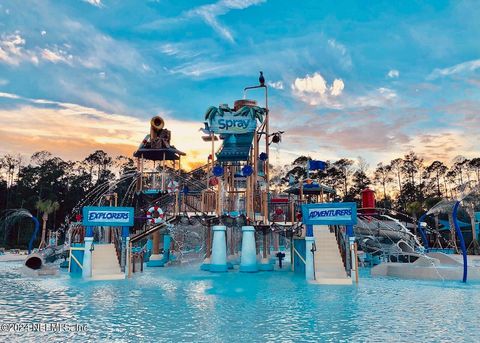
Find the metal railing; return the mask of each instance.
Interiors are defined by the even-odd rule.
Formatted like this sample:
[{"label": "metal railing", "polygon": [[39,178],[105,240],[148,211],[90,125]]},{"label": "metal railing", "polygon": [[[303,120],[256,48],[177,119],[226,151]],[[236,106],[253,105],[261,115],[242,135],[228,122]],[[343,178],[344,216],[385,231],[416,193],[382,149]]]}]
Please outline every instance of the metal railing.
[{"label": "metal railing", "polygon": [[337,242],[338,247],[342,260],[345,270],[348,276],[351,276],[351,260],[352,262],[349,240],[344,229],[343,231],[341,226],[335,225],[337,226],[330,226],[330,230],[334,231]]}]

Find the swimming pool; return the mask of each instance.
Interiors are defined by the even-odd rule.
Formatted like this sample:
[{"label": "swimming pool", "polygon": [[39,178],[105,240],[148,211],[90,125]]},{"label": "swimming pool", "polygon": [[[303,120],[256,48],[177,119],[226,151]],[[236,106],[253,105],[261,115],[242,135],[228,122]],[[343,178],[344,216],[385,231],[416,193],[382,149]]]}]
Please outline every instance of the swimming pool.
[{"label": "swimming pool", "polygon": [[289,272],[266,272],[255,274],[242,274],[235,272],[220,274],[199,271],[198,265],[149,269],[130,280],[87,282],[71,278],[65,272],[56,277],[31,278],[21,275],[21,263],[0,263],[0,316],[2,323],[73,323],[88,326],[85,332],[42,332],[0,333],[0,341],[16,341],[67,340],[85,341],[206,342],[416,342],[420,341],[443,342],[459,341],[466,342],[478,341],[480,332],[479,318],[480,310],[480,284],[462,284],[458,282],[432,282],[369,278],[366,270],[358,287],[308,285],[302,277]]}]

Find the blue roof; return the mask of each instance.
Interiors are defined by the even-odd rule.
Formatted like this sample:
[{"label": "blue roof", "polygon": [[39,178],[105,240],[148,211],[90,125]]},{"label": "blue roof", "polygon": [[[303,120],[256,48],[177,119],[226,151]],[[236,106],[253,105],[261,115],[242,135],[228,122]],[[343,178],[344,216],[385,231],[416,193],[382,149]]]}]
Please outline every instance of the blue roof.
[{"label": "blue roof", "polygon": [[249,157],[250,149],[252,144],[254,133],[245,133],[247,134],[227,135],[225,137],[223,143],[219,151],[216,154],[218,162],[237,161],[247,161]]}]

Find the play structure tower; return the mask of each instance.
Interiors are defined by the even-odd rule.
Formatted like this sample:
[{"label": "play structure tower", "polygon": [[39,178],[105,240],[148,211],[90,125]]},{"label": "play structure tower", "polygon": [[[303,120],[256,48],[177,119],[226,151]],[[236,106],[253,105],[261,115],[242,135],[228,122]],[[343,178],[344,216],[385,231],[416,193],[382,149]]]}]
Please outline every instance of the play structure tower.
[{"label": "play structure tower", "polygon": [[[158,201],[146,211],[146,221],[144,225],[148,228],[162,223],[166,221],[167,211],[171,216],[179,213],[179,185],[175,177],[180,173],[181,167],[181,157],[186,154],[178,150],[170,143],[171,137],[171,132],[165,128],[165,122],[160,116],[154,116],[150,122],[150,133],[144,138],[137,151],[134,152],[134,156],[137,160],[137,169],[139,174],[136,185],[136,208],[144,208],[158,199],[162,199],[164,201]],[[163,266],[164,263],[163,258],[160,254],[160,230],[155,230],[152,234],[152,250],[148,266]],[[149,171],[145,170],[145,161],[151,161],[153,164],[153,169]]]},{"label": "play structure tower", "polygon": [[[269,223],[268,212],[268,205],[270,196],[269,177],[269,145],[272,137],[269,131],[268,89],[261,77],[260,84],[244,88],[244,99],[235,101],[232,109],[226,103],[216,107],[209,107],[205,115],[204,140],[212,142],[212,153],[209,157],[210,164],[208,185],[213,187],[204,194],[204,198],[215,198],[215,202],[205,203],[203,208],[204,212],[214,212],[217,217],[237,218],[243,216],[247,222],[255,225],[267,227]],[[265,99],[265,107],[260,107],[255,100],[245,99],[246,92],[254,89],[264,89]],[[267,261],[269,252],[266,238],[264,240],[262,265],[265,264],[265,268],[270,270],[274,267]],[[215,235],[224,235],[224,231],[217,227],[214,231],[212,254],[218,262],[217,249],[215,243],[222,240],[215,239]],[[254,246],[246,249],[251,252],[256,253],[255,240],[248,240]],[[215,141],[222,141],[220,148],[215,152]],[[230,250],[231,255],[235,253],[233,243]],[[235,235],[232,227],[229,233],[230,237]],[[243,233],[248,235],[250,229],[244,229]],[[210,256],[207,251],[207,261]]]}]

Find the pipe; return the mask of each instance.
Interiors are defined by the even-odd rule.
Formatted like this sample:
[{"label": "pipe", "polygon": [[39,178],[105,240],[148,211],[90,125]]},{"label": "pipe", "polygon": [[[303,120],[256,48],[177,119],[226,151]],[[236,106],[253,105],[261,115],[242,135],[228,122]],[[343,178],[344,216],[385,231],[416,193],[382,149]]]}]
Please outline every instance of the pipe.
[{"label": "pipe", "polygon": [[455,228],[457,236],[459,237],[463,258],[463,282],[466,283],[467,279],[467,252],[463,235],[460,228],[458,223],[457,216],[458,208],[460,204],[460,201],[457,201],[454,206],[452,215]]},{"label": "pipe", "polygon": [[49,257],[56,254],[57,253],[55,249],[51,248],[46,248],[42,250],[42,251],[31,254],[26,258],[25,262],[25,266],[33,270],[37,270],[42,268],[45,263],[45,260]]},{"label": "pipe", "polygon": [[31,218],[33,220],[34,224],[34,232],[29,242],[28,249],[28,254],[31,254],[32,249],[34,241],[37,235],[39,230],[40,224],[38,220],[35,216],[32,215]]},{"label": "pipe", "polygon": [[429,249],[428,240],[426,234],[421,225],[422,221],[423,222],[427,215],[427,213],[425,213],[419,218],[417,228],[420,233],[425,246],[425,247],[427,253]]}]

